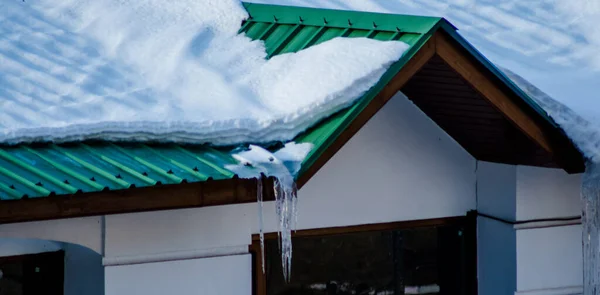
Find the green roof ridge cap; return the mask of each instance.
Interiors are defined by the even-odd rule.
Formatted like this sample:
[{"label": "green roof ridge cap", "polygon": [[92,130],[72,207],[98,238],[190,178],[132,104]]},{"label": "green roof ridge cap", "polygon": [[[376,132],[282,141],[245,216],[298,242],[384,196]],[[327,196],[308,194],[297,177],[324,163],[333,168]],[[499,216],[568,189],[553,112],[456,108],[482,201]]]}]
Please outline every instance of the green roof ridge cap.
[{"label": "green roof ridge cap", "polygon": [[369,30],[374,29],[380,31],[399,31],[409,33],[418,33],[423,34],[429,31],[430,28],[443,18],[438,17],[383,13],[318,8],[252,3],[242,2],[250,16],[249,21],[256,22],[274,23],[283,24],[300,24],[308,26],[319,26],[345,28],[364,29]]}]

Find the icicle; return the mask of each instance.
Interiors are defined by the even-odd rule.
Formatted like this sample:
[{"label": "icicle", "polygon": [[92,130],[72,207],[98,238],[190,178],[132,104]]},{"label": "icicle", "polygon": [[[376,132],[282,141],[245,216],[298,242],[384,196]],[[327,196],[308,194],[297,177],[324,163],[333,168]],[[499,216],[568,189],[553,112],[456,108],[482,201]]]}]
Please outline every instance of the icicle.
[{"label": "icicle", "polygon": [[582,221],[583,229],[582,233],[583,247],[583,259],[584,295],[596,295],[600,294],[600,238],[599,234],[600,226],[600,164],[596,163],[588,163],[583,178],[581,195],[582,203]]},{"label": "icicle", "polygon": [[[292,229],[293,227],[294,233],[297,229],[298,219],[298,200],[297,193],[295,193],[293,197],[292,210],[294,217],[294,223]],[[296,183],[294,183],[294,190],[297,191]]]},{"label": "icicle", "polygon": [[296,209],[294,203],[294,199],[297,198],[297,192],[295,184],[291,176],[283,176],[278,178],[274,185],[274,190],[276,193],[276,206],[279,225],[279,241],[283,272],[285,281],[290,281],[291,275],[292,245],[291,234],[292,224],[296,214]]},{"label": "icicle", "polygon": [[[292,244],[291,237],[291,229],[297,227],[298,214],[297,213],[298,201],[296,184],[294,180],[294,175],[300,170],[300,165],[312,148],[312,144],[306,143],[295,144],[294,142],[286,143],[285,147],[273,153],[258,146],[250,145],[249,149],[233,155],[232,156],[240,162],[236,165],[227,165],[226,168],[237,173],[240,177],[249,178],[255,178],[257,173],[262,173],[267,176],[273,176],[275,180],[273,189],[276,201],[276,209],[278,221],[278,241],[282,262],[283,273],[285,281],[289,282],[291,277]],[[259,213],[261,244],[261,248],[264,260],[263,216],[262,183],[259,183],[257,199],[259,203]],[[265,270],[265,263],[263,259],[263,273]],[[246,165],[248,163],[252,165]]]},{"label": "icicle", "polygon": [[262,177],[261,177],[257,179],[257,198],[259,214],[259,227],[260,245],[261,251],[262,267],[263,275],[265,272],[265,262],[264,239],[264,233],[263,210],[263,192]]}]

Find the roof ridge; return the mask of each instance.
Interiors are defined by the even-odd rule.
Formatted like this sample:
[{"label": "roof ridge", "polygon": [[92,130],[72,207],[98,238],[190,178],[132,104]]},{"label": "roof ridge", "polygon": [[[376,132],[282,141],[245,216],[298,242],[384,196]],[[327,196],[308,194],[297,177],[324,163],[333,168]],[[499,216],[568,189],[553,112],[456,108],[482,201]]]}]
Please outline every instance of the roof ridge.
[{"label": "roof ridge", "polygon": [[248,12],[250,16],[249,20],[255,22],[286,24],[300,24],[310,26],[319,26],[361,29],[365,30],[392,31],[423,34],[428,32],[431,27],[444,19],[442,17],[424,16],[359,11],[304,7],[296,6],[251,3],[243,2],[243,5]]}]

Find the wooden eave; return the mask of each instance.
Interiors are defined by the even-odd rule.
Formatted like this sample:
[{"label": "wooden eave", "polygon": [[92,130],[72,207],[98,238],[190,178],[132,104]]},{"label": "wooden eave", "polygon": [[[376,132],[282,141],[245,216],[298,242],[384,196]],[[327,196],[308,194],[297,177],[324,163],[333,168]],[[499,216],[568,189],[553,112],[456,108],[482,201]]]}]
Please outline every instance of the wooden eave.
[{"label": "wooden eave", "polygon": [[[569,138],[559,129],[529,106],[487,67],[482,64],[446,31],[439,28],[420,49],[349,125],[315,162],[298,180],[298,186],[302,187],[351,138],[399,91],[403,92],[443,129],[478,160],[510,164],[561,168],[570,173],[582,173],[585,168],[585,159]],[[445,74],[452,75],[455,82],[450,82],[449,87],[463,87],[457,90],[458,94],[453,94],[456,99],[462,100],[462,104],[450,100],[439,102],[433,107],[415,94],[414,88],[431,89],[431,87],[418,87],[417,77],[425,78],[434,85],[442,81]],[[494,115],[500,123],[490,129],[482,128],[483,124],[478,119],[485,120],[485,116],[461,117],[465,115],[477,114],[485,111]],[[444,67],[444,72],[438,72],[442,77],[422,72],[437,64]],[[498,131],[503,142],[486,142],[485,137],[489,137],[489,132]],[[454,104],[462,106],[461,112],[456,107],[453,113],[435,113],[439,111],[448,111],[448,107]],[[467,123],[453,127],[449,125],[460,120]],[[465,101],[475,101],[475,106],[465,106]],[[505,155],[498,155],[498,150],[505,151]],[[478,111],[476,103],[483,107]],[[490,149],[491,154],[485,152],[485,148]],[[425,93],[424,97],[435,95]]]},{"label": "wooden eave", "polygon": [[[103,215],[174,209],[203,207],[257,202],[258,179],[245,179],[233,178],[224,180],[213,180],[201,182],[166,185],[89,193],[83,193],[65,196],[57,196],[6,201],[2,201],[0,205],[0,223],[9,223]],[[261,178],[264,201],[274,201],[273,186],[274,178]]]},{"label": "wooden eave", "polygon": [[[297,182],[300,189],[353,136],[399,91],[403,91],[417,106],[478,160],[512,164],[522,164],[549,167],[559,167],[570,173],[578,173],[584,171],[584,158],[565,134],[528,105],[490,70],[465,49],[450,33],[438,27],[421,47],[355,118],[299,177]],[[18,222],[149,211],[247,203],[257,201],[257,179],[240,179],[235,177],[230,179],[134,188],[68,195],[2,201],[0,205],[0,223]],[[433,87],[418,87],[420,83],[441,83],[443,77],[450,88],[457,87],[456,93],[447,94],[447,102],[428,98],[443,95],[445,89]],[[274,200],[273,178],[262,178],[264,201]],[[491,142],[485,137],[491,134],[501,134],[500,138],[509,144]],[[502,122],[496,125],[480,123],[487,120]],[[495,116],[491,119],[479,115],[488,113]],[[422,92],[431,89],[438,91],[434,93]],[[473,101],[471,106],[464,101]],[[464,117],[464,113],[475,116]]]}]

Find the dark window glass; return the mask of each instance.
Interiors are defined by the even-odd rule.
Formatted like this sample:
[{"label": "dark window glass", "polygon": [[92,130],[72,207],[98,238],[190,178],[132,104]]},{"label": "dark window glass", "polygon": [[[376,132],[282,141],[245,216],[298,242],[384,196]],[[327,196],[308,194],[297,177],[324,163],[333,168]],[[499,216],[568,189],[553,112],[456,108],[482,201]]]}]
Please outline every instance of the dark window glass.
[{"label": "dark window glass", "polygon": [[466,265],[464,227],[458,225],[438,227],[364,232],[324,236],[297,237],[293,239],[293,257],[291,282],[284,283],[277,240],[266,241],[267,285],[267,294],[279,295],[288,294],[403,294],[467,294]]},{"label": "dark window glass", "polygon": [[59,295],[63,294],[64,267],[64,251],[29,255],[6,257],[0,257],[0,268],[1,272],[0,283],[0,295],[35,295],[39,294],[52,295]]}]

